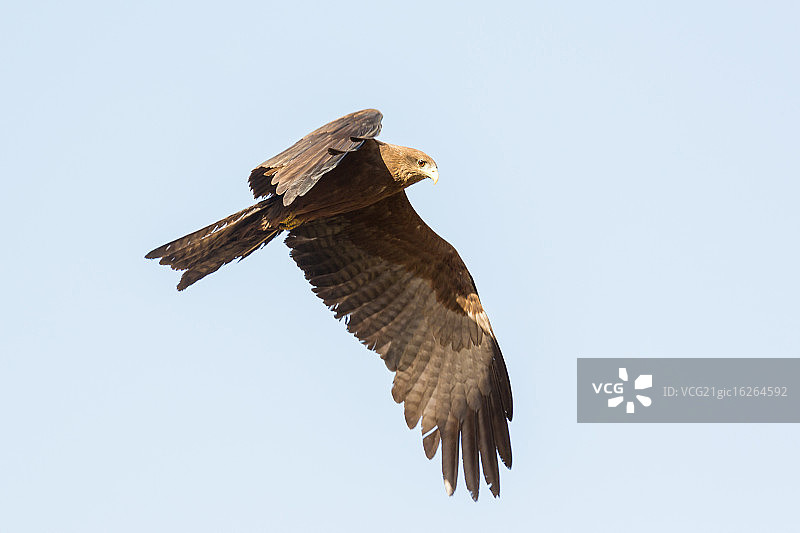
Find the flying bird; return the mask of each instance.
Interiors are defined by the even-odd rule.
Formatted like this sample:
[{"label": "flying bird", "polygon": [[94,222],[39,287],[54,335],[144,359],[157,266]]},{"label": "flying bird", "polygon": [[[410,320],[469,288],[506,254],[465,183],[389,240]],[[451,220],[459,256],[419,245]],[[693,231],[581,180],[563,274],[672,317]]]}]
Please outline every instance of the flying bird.
[{"label": "flying bird", "polygon": [[256,167],[249,176],[249,186],[258,202],[235,214],[157,248],[145,255],[183,273],[177,288],[184,289],[233,260],[247,257],[285,231],[291,256],[324,303],[367,348],[378,353],[394,376],[392,395],[395,402],[404,404],[405,421],[411,430],[421,421],[424,454],[431,460],[441,444],[442,473],[447,494],[452,495],[456,487],[460,447],[466,485],[474,501],[478,499],[480,463],[486,483],[496,498],[500,490],[498,458],[510,469],[512,454],[507,421],[512,420],[512,395],[506,365],[471,276],[455,248],[430,229],[412,207],[403,189],[427,178],[438,181],[438,167],[431,157],[420,151],[375,140],[380,131],[382,114],[373,108],[346,115],[306,135],[294,145]]}]

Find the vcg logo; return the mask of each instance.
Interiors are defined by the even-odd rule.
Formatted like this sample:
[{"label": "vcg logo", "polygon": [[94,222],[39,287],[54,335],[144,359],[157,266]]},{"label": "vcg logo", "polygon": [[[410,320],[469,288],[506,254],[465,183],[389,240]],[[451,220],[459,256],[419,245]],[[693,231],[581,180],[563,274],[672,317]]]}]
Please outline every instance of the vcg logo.
[{"label": "vcg logo", "polygon": [[[620,382],[612,383],[591,383],[595,394],[615,395],[608,399],[608,407],[615,408],[624,402],[624,383],[628,381],[627,368],[619,368],[619,376]],[[640,390],[647,389],[652,387],[652,375],[639,375],[634,382],[634,390]],[[651,406],[652,401],[650,397],[643,395],[636,394],[635,398],[642,406],[647,407]],[[635,411],[635,403],[631,400],[626,402],[626,414],[633,414]]]}]

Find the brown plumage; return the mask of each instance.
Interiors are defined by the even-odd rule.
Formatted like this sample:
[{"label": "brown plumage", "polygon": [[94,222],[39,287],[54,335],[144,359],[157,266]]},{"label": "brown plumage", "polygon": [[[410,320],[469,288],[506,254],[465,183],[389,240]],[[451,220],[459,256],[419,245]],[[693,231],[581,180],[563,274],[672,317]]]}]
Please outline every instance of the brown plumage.
[{"label": "brown plumage", "polygon": [[376,141],[382,115],[376,110],[364,110],[345,116],[318,129],[252,171],[249,181],[255,198],[265,198],[251,207],[149,252],[146,257],[185,271],[177,287],[180,291],[234,259],[246,257],[284,231],[293,258],[320,297],[339,319],[346,318],[347,329],[370,349],[376,351],[395,374],[392,397],[403,405],[409,429],[421,422],[425,455],[431,459],[441,443],[443,477],[448,495],[454,492],[458,475],[459,443],[466,485],[474,500],[478,498],[480,466],[494,496],[499,494],[498,456],[507,467],[511,467],[511,447],[507,423],[512,417],[512,395],[505,363],[469,272],[455,249],[430,229],[413,209],[403,189],[425,178],[439,179],[434,160],[420,151]]}]

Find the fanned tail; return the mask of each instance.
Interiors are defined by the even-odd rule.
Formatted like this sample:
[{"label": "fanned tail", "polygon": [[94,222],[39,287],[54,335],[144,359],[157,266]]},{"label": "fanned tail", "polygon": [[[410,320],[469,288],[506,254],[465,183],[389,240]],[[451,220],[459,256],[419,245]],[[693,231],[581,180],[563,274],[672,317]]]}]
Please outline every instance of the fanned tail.
[{"label": "fanned tail", "polygon": [[175,270],[185,270],[177,287],[178,291],[182,290],[228,263],[238,258],[242,259],[271,241],[282,230],[269,226],[264,211],[273,202],[270,198],[194,232],[154,249],[145,256],[148,259],[160,258],[160,264],[169,266]]}]

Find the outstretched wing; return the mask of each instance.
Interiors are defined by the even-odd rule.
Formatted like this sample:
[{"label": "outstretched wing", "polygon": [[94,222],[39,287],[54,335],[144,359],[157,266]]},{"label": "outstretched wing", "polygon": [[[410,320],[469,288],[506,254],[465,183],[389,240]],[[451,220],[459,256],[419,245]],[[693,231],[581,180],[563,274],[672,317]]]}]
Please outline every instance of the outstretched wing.
[{"label": "outstretched wing", "polygon": [[347,328],[369,348],[378,352],[390,370],[396,372],[392,392],[395,401],[404,403],[406,422],[411,429],[422,419],[423,447],[428,458],[433,458],[441,440],[443,477],[449,495],[454,491],[458,475],[459,439],[467,488],[475,500],[479,490],[479,456],[485,479],[494,495],[499,495],[498,453],[506,467],[511,467],[511,448],[507,423],[512,417],[512,396],[506,366],[470,274],[455,249],[430,229],[416,213],[403,192],[358,211],[306,223],[292,230],[286,240],[293,258],[314,287],[314,292],[334,311],[337,318],[347,317]]},{"label": "outstretched wing", "polygon": [[292,146],[258,166],[250,175],[249,184],[255,198],[264,197],[272,194],[282,195],[284,206],[290,205],[296,197],[303,195],[311,189],[320,177],[332,169],[349,153],[358,150],[366,139],[374,138],[380,133],[382,114],[374,109],[368,109],[346,115],[308,134]]}]

